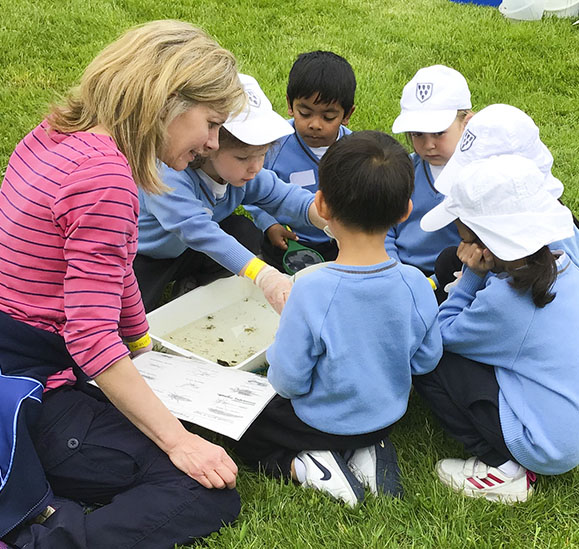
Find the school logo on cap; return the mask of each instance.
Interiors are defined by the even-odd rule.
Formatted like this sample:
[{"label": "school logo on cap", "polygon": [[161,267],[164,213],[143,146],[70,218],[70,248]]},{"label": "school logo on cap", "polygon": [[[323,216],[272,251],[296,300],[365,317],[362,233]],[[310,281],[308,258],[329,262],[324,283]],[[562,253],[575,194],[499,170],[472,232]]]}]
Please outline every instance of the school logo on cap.
[{"label": "school logo on cap", "polygon": [[467,130],[463,135],[460,145],[460,150],[461,152],[465,152],[470,149],[476,139],[476,135],[475,135],[469,130]]},{"label": "school logo on cap", "polygon": [[433,88],[433,83],[417,83],[416,90],[416,96],[418,100],[422,103],[428,100],[432,96]]},{"label": "school logo on cap", "polygon": [[250,89],[246,89],[246,93],[248,97],[248,101],[249,105],[255,108],[259,108],[261,101],[260,97],[252,90]]}]

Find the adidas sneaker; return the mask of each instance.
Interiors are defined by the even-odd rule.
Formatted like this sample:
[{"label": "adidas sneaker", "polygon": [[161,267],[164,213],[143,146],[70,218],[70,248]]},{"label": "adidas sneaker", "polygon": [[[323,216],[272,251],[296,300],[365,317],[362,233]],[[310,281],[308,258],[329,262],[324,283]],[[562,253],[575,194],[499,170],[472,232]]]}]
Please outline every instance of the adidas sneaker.
[{"label": "adidas sneaker", "polygon": [[535,475],[521,466],[515,476],[509,477],[497,468],[488,466],[477,458],[473,457],[466,460],[458,459],[446,459],[439,461],[436,465],[436,471],[440,480],[445,484],[469,497],[483,497],[488,500],[509,503],[524,502],[532,495],[533,491],[532,483],[535,479]]}]

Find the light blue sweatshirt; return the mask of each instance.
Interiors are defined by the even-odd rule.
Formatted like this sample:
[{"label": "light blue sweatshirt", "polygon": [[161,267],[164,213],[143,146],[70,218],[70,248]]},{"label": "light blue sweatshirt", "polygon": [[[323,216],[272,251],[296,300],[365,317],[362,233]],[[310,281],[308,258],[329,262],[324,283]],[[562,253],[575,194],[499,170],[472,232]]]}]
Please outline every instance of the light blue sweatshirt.
[{"label": "light blue sweatshirt", "polygon": [[[305,143],[296,131],[295,133],[283,138],[272,145],[267,154],[264,166],[277,174],[283,181],[294,184],[315,193],[318,189],[318,171],[319,159]],[[257,208],[249,207],[247,209],[255,219],[258,226],[268,228],[274,224],[279,223],[283,225],[289,224],[292,229],[299,236],[301,243],[307,246],[308,242],[320,243],[329,241],[329,237],[322,231],[316,227],[306,228],[294,228],[290,216],[281,216],[273,217]],[[352,132],[346,126],[340,126],[338,139]],[[294,127],[294,119],[289,119],[290,124]]]},{"label": "light blue sweatshirt", "polygon": [[420,227],[420,221],[425,214],[437,205],[442,202],[445,197],[434,188],[434,180],[428,164],[421,159],[417,154],[413,153],[411,157],[415,169],[414,190],[412,195],[413,209],[407,220],[391,228],[385,240],[385,248],[389,256],[405,264],[414,265],[429,275],[433,273],[435,261],[441,251],[450,246],[458,246],[461,240],[457,231],[456,226],[452,223],[437,231],[431,232],[425,232]]},{"label": "light blue sweatshirt", "polygon": [[274,215],[287,215],[295,226],[312,227],[307,211],[315,198],[310,192],[282,181],[270,170],[261,170],[255,178],[242,187],[228,186],[222,198],[216,198],[200,175],[200,170],[187,169],[183,171],[175,171],[163,165],[162,178],[165,184],[174,190],[161,195],[152,195],[139,190],[140,211],[139,218],[139,253],[155,258],[175,258],[182,254],[188,247],[204,253],[232,272],[237,274],[255,255],[232,236],[221,229],[218,223],[233,213],[240,204],[254,204]]},{"label": "light blue sweatshirt", "polygon": [[541,474],[561,474],[579,465],[579,348],[577,342],[579,331],[579,270],[564,253],[557,261],[559,274],[553,288],[556,298],[543,308],[535,307],[529,292],[522,294],[509,285],[509,278],[504,274],[481,278],[465,267],[461,279],[440,308],[439,320],[445,349],[482,363],[494,366],[499,388],[499,413],[505,443],[516,460],[526,468]]},{"label": "light blue sweatshirt", "polygon": [[296,415],[308,425],[327,433],[349,435],[368,433],[387,427],[400,419],[407,409],[412,374],[425,374],[434,369],[441,357],[442,345],[437,318],[437,305],[430,284],[417,269],[390,260],[376,265],[362,266],[329,265],[297,279],[282,314],[275,340],[267,351],[269,381],[280,395],[291,400]]}]

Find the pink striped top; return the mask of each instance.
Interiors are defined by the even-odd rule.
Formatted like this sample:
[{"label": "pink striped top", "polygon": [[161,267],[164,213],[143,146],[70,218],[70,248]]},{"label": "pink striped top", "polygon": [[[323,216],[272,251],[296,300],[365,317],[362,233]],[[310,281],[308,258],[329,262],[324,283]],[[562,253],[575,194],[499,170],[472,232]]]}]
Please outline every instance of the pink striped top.
[{"label": "pink striped top", "polygon": [[[64,338],[68,351],[82,370],[92,378],[129,353],[121,338],[139,335],[147,331],[148,326],[132,264],[137,248],[138,192],[127,161],[110,137],[84,132],[62,134],[50,130],[45,120],[20,142],[11,156],[0,192],[0,310],[27,324],[59,334]],[[71,368],[50,376],[46,389],[74,383],[75,378]]]}]

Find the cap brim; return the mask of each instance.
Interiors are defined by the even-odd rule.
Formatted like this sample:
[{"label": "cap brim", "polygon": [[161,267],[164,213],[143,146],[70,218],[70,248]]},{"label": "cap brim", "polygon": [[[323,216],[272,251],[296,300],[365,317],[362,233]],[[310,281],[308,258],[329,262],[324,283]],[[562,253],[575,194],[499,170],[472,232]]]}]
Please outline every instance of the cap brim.
[{"label": "cap brim", "polygon": [[238,139],[244,143],[251,145],[265,145],[273,142],[285,136],[293,134],[296,130],[282,117],[273,111],[265,115],[243,119],[239,117],[225,123],[224,127]]},{"label": "cap brim", "polygon": [[449,199],[445,199],[444,201],[425,214],[420,221],[420,226],[423,231],[428,232],[434,232],[448,225],[458,218],[457,215],[449,211],[448,207],[450,203]]},{"label": "cap brim", "polygon": [[448,161],[434,182],[435,189],[444,195],[448,197],[451,188],[456,181],[460,172],[464,167],[458,160],[458,156],[460,153],[455,152]]},{"label": "cap brim", "polygon": [[471,229],[491,252],[500,259],[506,261],[514,261],[531,255],[543,247],[557,241],[564,240],[574,235],[574,227],[571,211],[558,203],[557,207],[553,207],[549,213],[542,213],[538,215],[528,212],[506,216],[489,216],[474,218],[460,217],[461,221]]},{"label": "cap brim", "polygon": [[451,110],[440,110],[436,111],[420,110],[404,111],[394,121],[392,128],[392,133],[415,132],[435,133],[443,131],[450,127],[456,118],[458,110],[455,109]]}]

